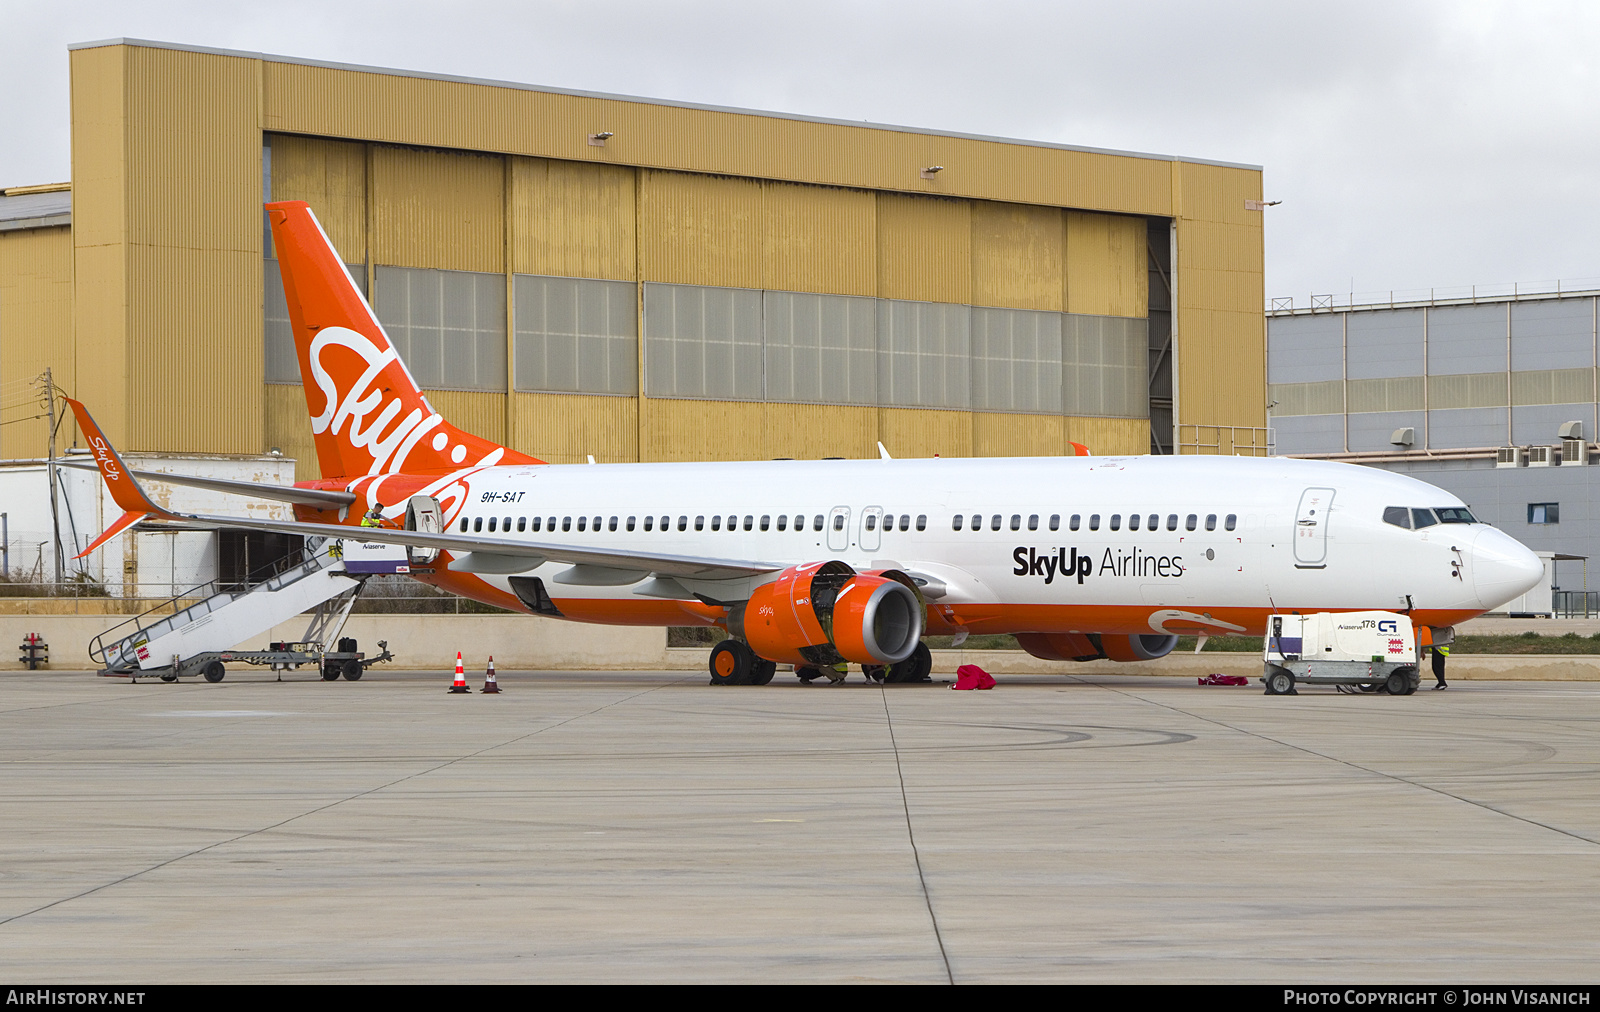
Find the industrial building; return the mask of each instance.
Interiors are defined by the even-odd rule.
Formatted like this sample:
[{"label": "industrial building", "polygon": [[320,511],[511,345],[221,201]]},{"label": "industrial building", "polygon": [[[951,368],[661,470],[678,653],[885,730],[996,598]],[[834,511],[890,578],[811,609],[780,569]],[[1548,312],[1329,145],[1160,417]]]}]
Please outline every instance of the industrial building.
[{"label": "industrial building", "polygon": [[1600,523],[1591,505],[1600,489],[1600,455],[1596,449],[1597,396],[1597,290],[1562,291],[1559,286],[1550,291],[1511,291],[1337,306],[1326,296],[1305,307],[1277,298],[1269,315],[1269,409],[1277,453],[1358,462],[1411,474],[1460,496],[1479,517],[1563,565],[1554,568],[1555,602],[1528,602],[1529,611],[1595,611],[1599,595],[1590,595],[1586,559],[1600,555]]},{"label": "industrial building", "polygon": [[0,199],[0,422],[0,458],[38,458],[46,454],[45,420],[28,418],[27,382],[48,367],[59,386],[86,402],[118,445],[145,454],[293,461],[297,479],[319,476],[262,201],[308,200],[433,403],[457,424],[552,462],[875,456],[880,440],[895,456],[1072,454],[1074,442],[1096,453],[1266,453],[1261,171],[1253,166],[811,118],[130,40],[72,46],[71,185],[9,188]]}]

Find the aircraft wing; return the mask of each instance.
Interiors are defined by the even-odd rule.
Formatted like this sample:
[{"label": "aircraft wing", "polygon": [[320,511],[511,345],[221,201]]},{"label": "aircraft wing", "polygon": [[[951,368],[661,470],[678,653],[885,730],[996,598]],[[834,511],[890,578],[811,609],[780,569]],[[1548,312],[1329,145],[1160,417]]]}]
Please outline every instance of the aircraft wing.
[{"label": "aircraft wing", "polygon": [[[227,493],[317,507],[323,509],[337,508],[353,504],[358,497],[349,492],[264,484],[226,479],[130,469],[126,472],[137,479],[194,487]],[[57,459],[56,466],[98,471],[98,465],[93,462]]]},{"label": "aircraft wing", "polygon": [[651,553],[494,538],[455,533],[435,533],[403,529],[251,519],[220,516],[164,512],[167,518],[213,526],[228,527],[446,550],[459,557],[468,553],[529,559],[529,569],[543,560],[601,567],[651,574],[706,580],[720,580],[759,575],[783,569],[784,565],[755,561]]}]

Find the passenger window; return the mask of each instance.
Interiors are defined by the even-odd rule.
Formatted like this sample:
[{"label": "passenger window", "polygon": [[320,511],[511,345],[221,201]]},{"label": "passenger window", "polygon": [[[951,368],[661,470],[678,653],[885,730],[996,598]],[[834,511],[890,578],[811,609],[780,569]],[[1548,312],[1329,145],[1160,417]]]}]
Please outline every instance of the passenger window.
[{"label": "passenger window", "polygon": [[787,530],[788,515],[781,514],[777,516],[776,529],[781,532]]},{"label": "passenger window", "polygon": [[468,530],[469,520],[465,517],[461,517],[459,528],[461,532],[465,532]]},{"label": "passenger window", "polygon": [[512,520],[510,517],[505,517],[502,522],[502,526],[501,528],[502,532],[510,532]]},{"label": "passenger window", "polygon": [[1016,531],[1021,529],[1021,515],[1012,515],[1010,522],[1010,529]]},{"label": "passenger window", "polygon": [[[697,532],[703,531],[705,524],[705,517],[702,515],[695,517],[694,528]],[[681,518],[680,519],[680,530],[682,529]]]},{"label": "passenger window", "polygon": [[997,514],[998,515],[992,515],[991,522],[991,528],[993,531],[997,531],[1001,530],[1003,517]]},{"label": "passenger window", "polygon": [[549,517],[547,520],[546,528],[549,533],[554,533],[556,529],[556,517]]},{"label": "passenger window", "polygon": [[927,515],[918,515],[916,522],[916,528],[919,532],[926,530],[927,519]]},{"label": "passenger window", "polygon": [[865,529],[871,531],[876,529],[876,518],[873,514],[868,514],[865,519]]},{"label": "passenger window", "polygon": [[562,517],[562,533],[570,532],[572,524],[572,517]]},{"label": "passenger window", "polygon": [[[687,530],[688,519],[687,516],[680,515],[677,524],[677,529],[679,532],[683,532]],[[703,522],[703,518],[698,518],[699,521]],[[697,530],[699,529],[699,525],[697,521]]]},{"label": "passenger window", "polygon": [[1423,508],[1414,508],[1411,510],[1414,529],[1420,529],[1434,525],[1438,522],[1433,513],[1432,510]]},{"label": "passenger window", "polygon": [[833,518],[833,530],[838,531],[842,531],[844,528],[845,517],[842,513],[840,514],[836,514]]},{"label": "passenger window", "polygon": [[1114,514],[1110,516],[1109,525],[1108,524],[1110,530],[1115,531],[1119,530],[1121,525],[1121,514]]},{"label": "passenger window", "polygon": [[959,531],[963,529],[964,521],[964,516],[959,514],[953,516],[952,521],[952,531]]},{"label": "passenger window", "polygon": [[982,528],[983,520],[981,515],[973,515],[971,519],[971,530],[975,532],[980,531]]},{"label": "passenger window", "polygon": [[819,532],[823,530],[824,522],[824,516],[819,514],[813,516],[813,530]]},{"label": "passenger window", "polygon": [[1071,516],[1069,523],[1069,530],[1074,531],[1078,531],[1080,527],[1080,515],[1075,514]]},{"label": "passenger window", "polygon": [[[663,516],[660,520],[660,529],[664,532],[669,531],[671,524],[671,516]],[[682,528],[684,518],[680,518],[680,531]]]},{"label": "passenger window", "polygon": [[610,516],[608,523],[608,530],[612,532],[616,532],[618,525],[618,518],[615,516]]},{"label": "passenger window", "polygon": [[[899,526],[900,532],[905,532],[909,530],[911,525],[911,515],[901,515]],[[925,525],[925,516],[921,520],[921,524]],[[923,528],[919,526],[919,530]]]},{"label": "passenger window", "polygon": [[759,529],[764,532],[769,530],[770,524],[770,515],[762,515],[760,519]]},{"label": "passenger window", "polygon": [[628,516],[625,527],[628,532],[634,531],[636,522],[636,518],[633,516]]},{"label": "passenger window", "polygon": [[1038,528],[1039,520],[1039,515],[1030,515],[1028,519],[1028,529],[1035,532]]},{"label": "passenger window", "polygon": [[592,529],[598,533],[601,529],[602,518],[598,516],[593,518],[593,525]]},{"label": "passenger window", "polygon": [[1095,514],[1089,516],[1088,529],[1091,531],[1096,531],[1099,529],[1100,521],[1100,515]]},{"label": "passenger window", "polygon": [[1060,515],[1051,515],[1049,522],[1049,530],[1054,531],[1059,530],[1060,519]]},{"label": "passenger window", "polygon": [[1176,531],[1178,527],[1178,515],[1172,514],[1167,516],[1166,529],[1169,531]]},{"label": "passenger window", "polygon": [[517,531],[520,533],[526,531],[528,518],[524,516],[517,518]]},{"label": "passenger window", "polygon": [[1217,515],[1211,514],[1206,516],[1205,525],[1205,529],[1208,531],[1214,531],[1216,528]]},{"label": "passenger window", "polygon": [[1186,531],[1194,531],[1197,527],[1198,517],[1194,513],[1186,516],[1185,527]]},{"label": "passenger window", "polygon": [[653,523],[655,517],[648,515],[644,518],[643,527],[644,532],[652,532],[654,524]]},{"label": "passenger window", "polygon": [[711,531],[719,531],[721,528],[721,522],[722,518],[721,515],[713,515],[711,519]]},{"label": "passenger window", "polygon": [[473,529],[475,533],[483,531],[483,517],[478,517],[473,519]]},{"label": "passenger window", "polygon": [[1140,529],[1141,517],[1139,514],[1130,514],[1128,527],[1129,531],[1136,531]]},{"label": "passenger window", "polygon": [[1150,531],[1155,531],[1159,529],[1160,521],[1159,515],[1155,514],[1150,514],[1147,519],[1146,529]]},{"label": "passenger window", "polygon": [[1233,514],[1228,514],[1225,519],[1225,531],[1232,531],[1236,529],[1237,519],[1237,515]]},{"label": "passenger window", "polygon": [[586,531],[587,517],[581,516],[577,518],[577,529],[580,533]]},{"label": "passenger window", "polygon": [[490,516],[488,524],[488,531],[492,533],[496,531],[497,518]]}]

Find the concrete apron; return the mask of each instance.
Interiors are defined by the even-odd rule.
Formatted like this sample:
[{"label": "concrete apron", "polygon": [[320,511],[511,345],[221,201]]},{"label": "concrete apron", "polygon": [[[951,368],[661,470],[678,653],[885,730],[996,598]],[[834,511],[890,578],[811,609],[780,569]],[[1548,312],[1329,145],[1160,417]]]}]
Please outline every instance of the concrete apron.
[{"label": "concrete apron", "polygon": [[[689,671],[706,669],[709,647],[667,648],[664,629],[648,627],[604,627],[510,615],[357,615],[350,618],[343,635],[356,638],[363,652],[376,653],[378,640],[387,640],[397,659],[389,665],[397,670],[450,670],[459,649],[468,672],[481,673],[492,654],[498,670],[612,670]],[[1175,653],[1156,661],[1127,664],[1105,661],[1078,663],[1039,660],[1020,650],[937,650],[933,652],[933,672],[951,676],[962,664],[976,664],[994,675],[1096,675],[1117,674],[1190,678],[1215,673],[1260,676],[1263,666],[1258,655],[1239,653]],[[0,615],[0,670],[21,670],[16,648],[30,631],[41,634],[50,648],[53,669],[80,671],[93,666],[86,650],[91,637],[125,620],[126,616],[56,615],[52,616]],[[1454,655],[1448,660],[1448,679],[1600,681],[1600,655]],[[304,634],[304,623],[290,623],[239,647],[256,650],[275,640],[290,640]],[[1424,669],[1424,681],[1431,683],[1431,671]]]}]

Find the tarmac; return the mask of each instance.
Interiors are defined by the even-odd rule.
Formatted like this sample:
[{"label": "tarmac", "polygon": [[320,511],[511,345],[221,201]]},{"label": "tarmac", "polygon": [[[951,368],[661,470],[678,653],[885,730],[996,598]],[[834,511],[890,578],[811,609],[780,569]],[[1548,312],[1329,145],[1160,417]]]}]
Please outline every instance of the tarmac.
[{"label": "tarmac", "polygon": [[447,674],[373,671],[359,683],[233,671],[222,684],[111,680],[84,673],[6,673],[0,681],[0,975],[27,984],[221,982],[947,982],[1594,983],[1600,936],[1600,684],[1472,681],[1403,698],[1305,687],[1295,698],[1139,675],[1014,676],[988,692],[951,692],[944,686],[803,685],[784,673],[769,687],[711,688],[702,673],[499,673],[500,696],[447,694]]}]

